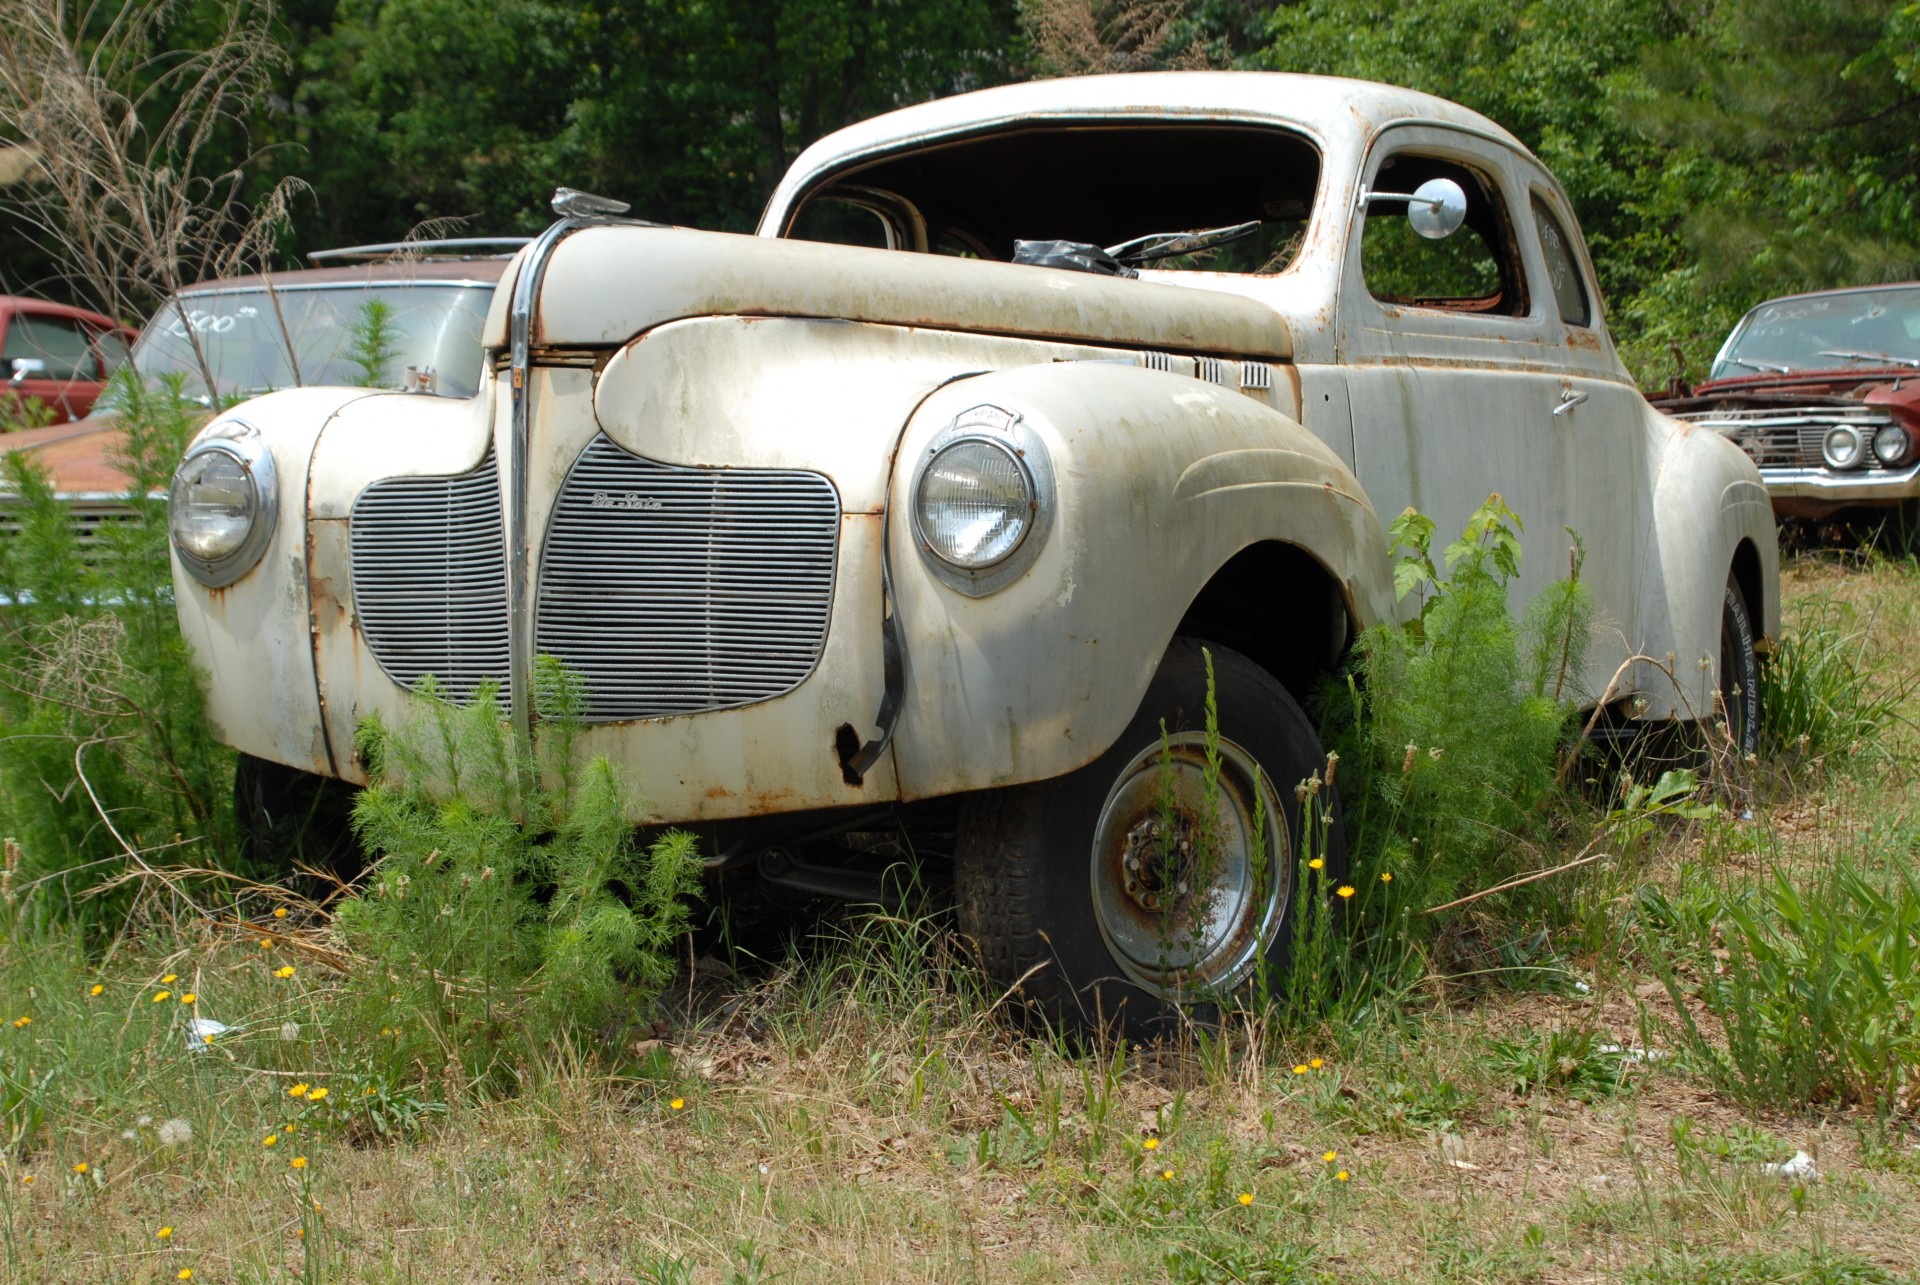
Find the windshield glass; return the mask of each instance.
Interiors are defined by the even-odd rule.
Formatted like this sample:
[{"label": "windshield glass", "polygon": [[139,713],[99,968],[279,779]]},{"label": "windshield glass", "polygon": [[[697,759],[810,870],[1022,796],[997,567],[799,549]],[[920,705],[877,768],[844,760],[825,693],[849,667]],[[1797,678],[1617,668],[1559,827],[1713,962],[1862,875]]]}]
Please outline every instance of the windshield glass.
[{"label": "windshield glass", "polygon": [[181,300],[187,317],[169,303],[143,331],[134,353],[135,366],[148,382],[175,371],[187,375],[190,394],[202,381],[188,326],[192,328],[223,395],[242,396],[302,385],[350,385],[396,389],[407,387],[453,397],[471,397],[478,391],[483,361],[481,333],[493,286],[385,283],[278,287],[271,297],[264,287],[189,292]]},{"label": "windshield glass", "polygon": [[1710,377],[1714,379],[1816,370],[1891,369],[1911,368],[1920,358],[1920,285],[1771,301],[1755,309],[1737,329],[1715,361]]}]

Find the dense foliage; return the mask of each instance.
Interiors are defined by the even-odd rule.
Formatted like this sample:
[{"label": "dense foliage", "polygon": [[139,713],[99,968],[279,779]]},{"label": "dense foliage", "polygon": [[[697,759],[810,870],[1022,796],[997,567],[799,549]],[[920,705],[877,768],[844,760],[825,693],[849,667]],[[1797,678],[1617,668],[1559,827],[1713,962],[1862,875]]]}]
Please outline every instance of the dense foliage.
[{"label": "dense foliage", "polygon": [[[1567,186],[1594,252],[1614,330],[1643,386],[1663,385],[1679,366],[1697,378],[1733,320],[1757,299],[1789,290],[1920,276],[1920,8],[1903,0],[1304,0],[1274,5],[1235,0],[963,0],[920,6],[893,0],[511,0],[478,9],[452,0],[285,0],[273,10],[273,31],[288,53],[271,94],[222,144],[236,165],[257,154],[249,190],[261,195],[290,175],[311,184],[281,253],[396,238],[426,220],[461,219],[468,234],[532,232],[546,221],[545,198],[560,182],[621,195],[646,216],[717,229],[749,229],[778,176],[802,147],[832,129],[895,106],[1007,80],[1068,72],[1207,64],[1361,76],[1430,90],[1485,112],[1536,150]],[[206,39],[225,0],[169,0],[173,13],[160,38],[177,54]],[[49,262],[19,248],[19,228],[0,226],[6,290],[29,289],[53,276]],[[107,23],[123,1],[96,5],[95,22]]]}]

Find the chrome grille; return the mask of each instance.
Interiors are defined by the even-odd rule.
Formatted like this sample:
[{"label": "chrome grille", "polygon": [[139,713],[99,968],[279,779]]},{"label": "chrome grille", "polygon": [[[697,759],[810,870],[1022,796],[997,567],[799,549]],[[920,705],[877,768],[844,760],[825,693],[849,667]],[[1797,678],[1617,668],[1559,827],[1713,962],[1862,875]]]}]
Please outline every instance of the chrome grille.
[{"label": "chrome grille", "polygon": [[1813,407],[1720,409],[1680,416],[1701,426],[1719,432],[1740,446],[1760,468],[1824,468],[1823,442],[1828,431],[1838,425],[1850,425],[1860,432],[1866,451],[1865,469],[1882,467],[1870,449],[1874,433],[1893,421],[1890,412],[1876,408]]},{"label": "chrome grille", "polygon": [[355,609],[361,634],[383,670],[399,684],[412,690],[431,675],[453,699],[467,699],[482,682],[498,682],[503,703],[508,697],[508,614],[504,533],[496,462],[491,452],[478,470],[454,477],[391,478],[369,485],[355,501],[350,520],[351,575]]},{"label": "chrome grille", "polygon": [[768,699],[798,686],[817,664],[829,624],[840,514],[838,497],[829,479],[809,472],[690,468],[660,464],[631,454],[600,435],[578,457],[556,501],[544,546],[537,606],[536,646],[585,677],[588,721],[635,719],[733,707]]}]

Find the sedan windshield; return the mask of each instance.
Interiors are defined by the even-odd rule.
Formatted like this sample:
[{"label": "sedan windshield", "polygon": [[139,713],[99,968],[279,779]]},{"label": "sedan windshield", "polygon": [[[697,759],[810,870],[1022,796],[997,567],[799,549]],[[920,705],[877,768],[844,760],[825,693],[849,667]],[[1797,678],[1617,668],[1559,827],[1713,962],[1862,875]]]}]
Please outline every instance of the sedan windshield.
[{"label": "sedan windshield", "polygon": [[204,392],[195,339],[224,396],[244,396],[302,385],[349,385],[393,389],[406,388],[465,398],[477,393],[483,361],[481,333],[493,286],[383,283],[277,287],[271,294],[263,287],[194,291],[165,306],[145,329],[133,354],[136,367],[148,382],[175,372],[186,375],[188,393]]},{"label": "sedan windshield", "polygon": [[1799,372],[1886,369],[1920,369],[1920,285],[1774,300],[1753,310],[1735,331],[1714,362],[1712,379]]}]

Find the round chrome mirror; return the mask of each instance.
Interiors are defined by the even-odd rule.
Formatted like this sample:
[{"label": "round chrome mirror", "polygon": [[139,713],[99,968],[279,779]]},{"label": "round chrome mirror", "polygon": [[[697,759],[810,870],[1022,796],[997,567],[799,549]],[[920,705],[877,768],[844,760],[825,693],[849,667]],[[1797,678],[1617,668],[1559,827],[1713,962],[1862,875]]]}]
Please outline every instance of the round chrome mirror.
[{"label": "round chrome mirror", "polygon": [[1435,178],[1422,183],[1409,199],[1407,217],[1410,225],[1417,234],[1427,239],[1444,239],[1458,230],[1463,224],[1467,209],[1466,193],[1458,183],[1448,178]]}]

